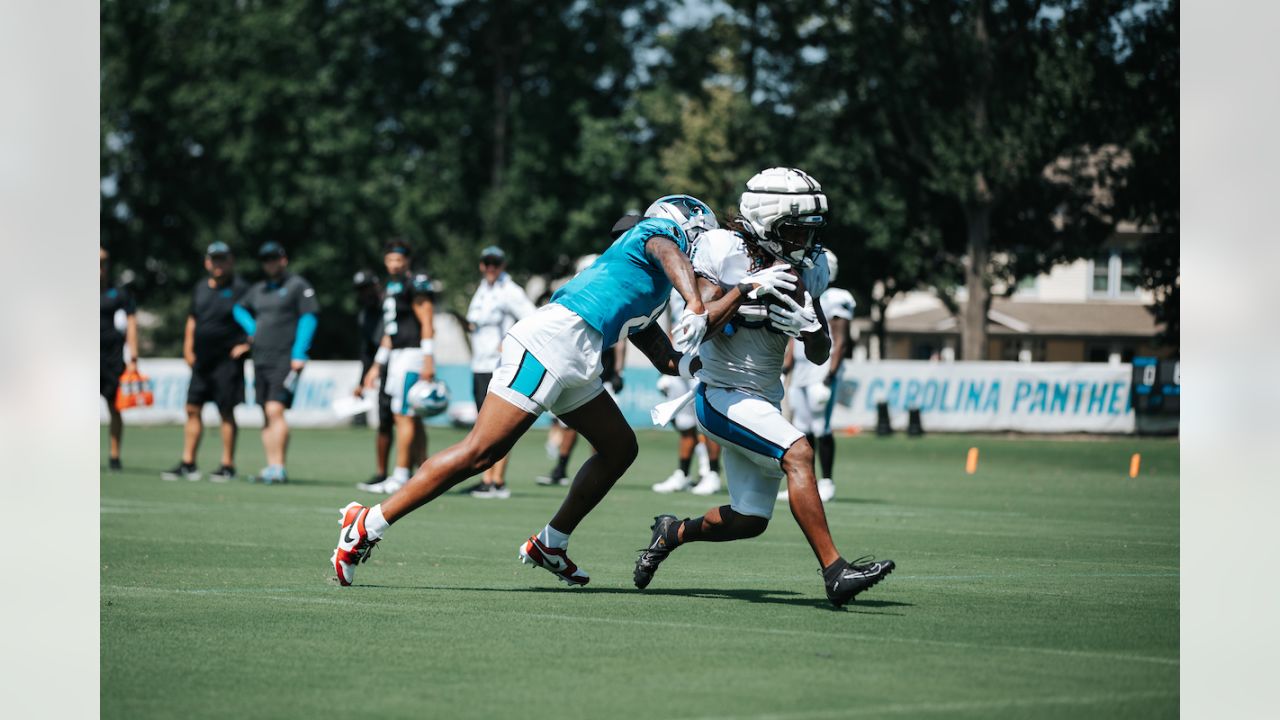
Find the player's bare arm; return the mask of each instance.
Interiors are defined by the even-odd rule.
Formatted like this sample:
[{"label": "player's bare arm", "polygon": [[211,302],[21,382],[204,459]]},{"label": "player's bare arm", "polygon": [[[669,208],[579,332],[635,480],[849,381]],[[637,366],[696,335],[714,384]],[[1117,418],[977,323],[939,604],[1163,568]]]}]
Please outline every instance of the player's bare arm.
[{"label": "player's bare arm", "polygon": [[832,344],[831,351],[831,361],[827,377],[828,383],[838,376],[844,357],[850,334],[850,321],[842,317],[834,317],[829,319],[828,329]]},{"label": "player's bare arm", "polygon": [[[630,342],[640,350],[662,374],[674,376],[678,375],[678,367],[683,355],[674,349],[667,335],[657,324],[653,323],[629,337]],[[690,367],[690,372],[696,372],[701,368],[701,358],[694,358]],[[625,347],[620,343],[618,347]]]},{"label": "player's bare arm", "polygon": [[694,314],[700,315],[706,312],[702,299],[697,292],[696,277],[688,257],[670,237],[655,235],[645,242],[645,251],[648,256],[659,263],[675,289],[685,301],[687,310]]},{"label": "player's bare arm", "polygon": [[726,325],[747,298],[746,291],[740,286],[725,287],[715,281],[703,276],[697,276],[699,294],[707,309],[708,317],[708,335],[718,332]]},{"label": "player's bare arm", "polygon": [[433,302],[429,297],[420,296],[415,298],[412,305],[413,311],[418,320],[421,331],[420,337],[423,344],[423,360],[421,374],[421,378],[429,382],[435,380],[435,368],[434,355],[432,351],[428,351],[428,347],[433,346],[434,336],[433,316],[434,316]]},{"label": "player's bare arm", "polygon": [[128,359],[126,363],[126,370],[136,373],[139,354],[138,341],[138,328],[136,314],[128,313],[126,321],[126,327],[125,340],[128,351]]},{"label": "player's bare arm", "polygon": [[379,349],[375,357],[375,361],[368,370],[363,381],[363,387],[372,390],[378,387],[383,365],[386,363],[386,355],[390,352],[392,345],[392,341],[390,335],[384,334],[379,344]]},{"label": "player's bare arm", "polygon": [[194,316],[188,316],[185,327],[183,346],[183,356],[186,363],[189,367],[194,367],[195,362],[194,341],[194,337],[196,322]]},{"label": "player's bare arm", "polygon": [[822,309],[819,299],[813,298],[813,308],[821,327],[817,330],[800,334],[805,347],[805,357],[814,364],[820,364],[826,361],[830,355],[832,344],[828,322]]}]

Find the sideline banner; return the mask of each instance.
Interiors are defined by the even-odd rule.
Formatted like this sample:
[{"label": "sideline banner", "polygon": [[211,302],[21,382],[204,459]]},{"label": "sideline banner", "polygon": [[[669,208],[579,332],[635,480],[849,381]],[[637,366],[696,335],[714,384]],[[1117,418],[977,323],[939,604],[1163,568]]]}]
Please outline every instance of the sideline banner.
[{"label": "sideline banner", "polygon": [[906,429],[909,409],[919,407],[924,431],[984,431],[1133,433],[1135,425],[1130,399],[1131,366],[1090,363],[1057,363],[885,361],[877,362],[845,363],[832,419],[833,427],[875,427],[877,402],[888,402],[891,424],[896,429]]},{"label": "sideline banner", "polygon": [[[1134,415],[1130,402],[1131,367],[1086,363],[1061,363],[884,361],[845,363],[832,414],[833,428],[874,428],[878,401],[888,402],[892,427],[905,429],[910,407],[920,407],[925,431],[986,431],[1133,433]],[[339,417],[333,409],[334,399],[351,393],[361,377],[358,361],[313,361],[303,370],[292,409],[287,412],[288,422],[297,427],[333,427],[350,425],[351,419]],[[138,366],[154,381],[154,406],[125,410],[126,424],[170,424],[183,422],[190,370],[181,359],[143,359]],[[631,426],[650,429],[649,409],[666,399],[655,387],[660,374],[652,367],[626,367],[624,373],[625,386],[615,399]],[[475,418],[471,371],[467,364],[438,365],[438,375],[451,389],[450,411],[427,420],[429,425],[470,424]],[[262,410],[254,404],[253,366],[246,363],[246,403],[235,409],[237,421],[248,428],[262,425]],[[207,404],[202,413],[207,425],[218,421],[217,409]],[[100,421],[107,422],[106,405],[100,400]],[[376,413],[369,414],[369,424],[377,423]],[[538,423],[550,422],[546,414]]]}]

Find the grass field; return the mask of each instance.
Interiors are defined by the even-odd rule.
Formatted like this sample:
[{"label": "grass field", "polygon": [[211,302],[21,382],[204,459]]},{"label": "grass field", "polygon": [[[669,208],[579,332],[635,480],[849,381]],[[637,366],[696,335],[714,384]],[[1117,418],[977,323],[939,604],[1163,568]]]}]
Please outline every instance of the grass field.
[{"label": "grass field", "polygon": [[[676,436],[643,431],[639,461],[573,537],[572,557],[593,575],[590,587],[572,590],[516,561],[516,545],[547,522],[564,489],[537,487],[531,478],[549,467],[538,430],[517,446],[508,475],[514,497],[504,501],[448,496],[394,526],[350,588],[337,587],[328,564],[344,503],[376,499],[351,487],[371,470],[372,436],[368,431],[330,430],[294,433],[288,487],[160,481],[158,471],[177,461],[180,428],[127,428],[123,474],[103,474],[101,485],[101,696],[103,717],[373,718],[416,717],[622,718],[1069,717],[1176,717],[1178,709],[1178,444],[1168,440],[1063,441],[934,436],[921,439],[840,438],[836,499],[826,507],[837,545],[849,559],[866,552],[897,560],[898,571],[842,612],[827,607],[815,561],[784,505],[763,537],[738,543],[690,545],[676,552],[644,593],[630,585],[635,551],[648,541],[651,516],[666,511],[685,517],[727,500],[655,495],[648,487],[671,472]],[[242,433],[239,466],[246,472],[263,464],[257,432]],[[217,437],[209,431],[198,464],[206,472],[216,467]],[[965,450],[981,446],[979,473],[963,473]],[[457,431],[432,431],[433,450],[457,439]],[[1140,478],[1126,477],[1131,453],[1144,456]]]}]

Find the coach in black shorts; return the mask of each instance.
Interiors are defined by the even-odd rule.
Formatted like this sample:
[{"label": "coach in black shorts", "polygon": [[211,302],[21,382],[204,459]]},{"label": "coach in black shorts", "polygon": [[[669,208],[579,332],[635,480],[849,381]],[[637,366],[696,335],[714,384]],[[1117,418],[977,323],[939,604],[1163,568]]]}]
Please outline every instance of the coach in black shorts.
[{"label": "coach in black shorts", "polygon": [[287,271],[288,259],[284,249],[278,242],[267,242],[260,248],[259,257],[266,278],[250,287],[234,311],[237,322],[245,329],[253,348],[256,401],[264,410],[263,442],[267,465],[256,478],[265,483],[286,483],[285,459],[289,431],[283,414],[292,403],[299,376],[305,365],[317,325],[318,303],[314,289],[306,280]]},{"label": "coach in black shorts", "polygon": [[161,474],[164,479],[200,479],[195,461],[203,431],[202,410],[205,403],[214,402],[221,416],[222,454],[220,468],[209,476],[211,481],[224,482],[235,477],[234,459],[237,434],[234,407],[245,400],[244,360],[249,350],[246,334],[233,318],[233,309],[248,289],[248,285],[233,272],[234,256],[225,242],[213,242],[207,249],[204,265],[209,276],[195,285],[185,331],[183,351],[185,359],[192,371],[186,402],[186,419],[182,454],[178,466]]}]

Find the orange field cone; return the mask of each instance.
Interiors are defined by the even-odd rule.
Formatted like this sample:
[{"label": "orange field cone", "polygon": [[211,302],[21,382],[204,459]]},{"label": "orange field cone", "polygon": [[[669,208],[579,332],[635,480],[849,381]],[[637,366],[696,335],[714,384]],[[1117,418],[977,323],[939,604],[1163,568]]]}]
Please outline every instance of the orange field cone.
[{"label": "orange field cone", "polygon": [[1138,476],[1140,470],[1141,458],[1140,454],[1134,453],[1131,458],[1129,468],[1129,478],[1135,478]]},{"label": "orange field cone", "polygon": [[979,450],[975,447],[971,447],[968,452],[965,469],[966,473],[970,475],[975,474],[977,469],[979,454]]}]

